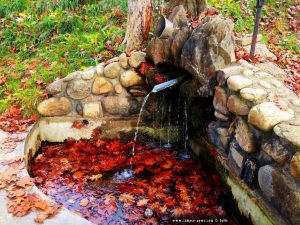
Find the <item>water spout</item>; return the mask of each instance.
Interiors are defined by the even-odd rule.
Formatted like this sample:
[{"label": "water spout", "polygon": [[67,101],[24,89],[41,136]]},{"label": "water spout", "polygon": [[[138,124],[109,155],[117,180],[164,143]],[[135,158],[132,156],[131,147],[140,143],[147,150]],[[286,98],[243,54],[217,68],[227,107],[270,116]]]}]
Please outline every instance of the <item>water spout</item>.
[{"label": "water spout", "polygon": [[169,81],[168,81],[154,86],[151,92],[154,93],[156,93],[163,90],[173,86],[179,83],[183,80],[183,76]]}]

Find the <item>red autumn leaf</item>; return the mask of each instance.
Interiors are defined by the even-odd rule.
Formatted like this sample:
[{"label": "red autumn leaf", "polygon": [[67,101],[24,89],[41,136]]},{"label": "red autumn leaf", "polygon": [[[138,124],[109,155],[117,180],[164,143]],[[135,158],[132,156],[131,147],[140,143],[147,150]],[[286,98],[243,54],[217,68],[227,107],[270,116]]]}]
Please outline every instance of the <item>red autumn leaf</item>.
[{"label": "red autumn leaf", "polygon": [[18,105],[13,105],[4,112],[0,117],[0,129],[1,129],[7,132],[17,132],[17,131],[21,132],[25,131],[28,126],[32,124],[36,121],[36,118],[31,118],[27,119],[22,117],[22,111],[19,107]]},{"label": "red autumn leaf", "polygon": [[98,129],[94,129],[92,135],[92,137],[96,137],[102,133],[102,131]]},{"label": "red autumn leaf", "polygon": [[1,77],[0,80],[0,86],[4,85],[7,81],[7,77]]},{"label": "red autumn leaf", "polygon": [[140,73],[144,75],[145,74],[147,70],[153,70],[156,68],[147,62],[143,62],[140,68]]},{"label": "red autumn leaf", "polygon": [[[103,224],[113,220],[117,213],[127,224],[137,220],[141,224],[145,223],[144,211],[148,209],[147,214],[157,218],[171,218],[175,215],[199,216],[220,214],[219,206],[216,202],[215,188],[218,187],[214,178],[208,177],[202,170],[201,164],[191,159],[183,161],[178,159],[171,148],[162,150],[137,144],[135,157],[131,154],[132,142],[124,143],[119,140],[97,139],[79,141],[69,140],[60,144],[50,144],[43,147],[39,156],[35,159],[31,170],[40,189],[52,198],[91,221]],[[132,166],[137,176],[131,177],[128,166]],[[36,221],[42,221],[44,213]],[[22,194],[20,191],[14,194]]]},{"label": "red autumn leaf", "polygon": [[72,125],[72,127],[77,128],[75,129],[80,129],[85,126],[88,125],[83,121],[74,121]]},{"label": "red autumn leaf", "polygon": [[155,73],[154,78],[157,84],[158,82],[158,84],[166,82],[165,78],[161,75],[157,74],[156,75]]},{"label": "red autumn leaf", "polygon": [[210,152],[210,155],[214,157],[218,156],[218,153],[216,149],[212,149]]},{"label": "red autumn leaf", "polygon": [[204,11],[204,15],[207,16],[212,16],[220,14],[219,13],[217,10],[213,9],[207,9]]}]

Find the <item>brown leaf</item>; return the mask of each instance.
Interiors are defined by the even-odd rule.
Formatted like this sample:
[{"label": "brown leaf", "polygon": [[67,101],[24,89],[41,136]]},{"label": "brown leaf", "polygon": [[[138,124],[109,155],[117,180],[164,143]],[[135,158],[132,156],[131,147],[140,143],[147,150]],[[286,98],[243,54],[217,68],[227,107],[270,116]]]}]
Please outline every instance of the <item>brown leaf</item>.
[{"label": "brown leaf", "polygon": [[89,203],[90,202],[88,198],[83,198],[80,202],[79,204],[83,207],[86,207]]},{"label": "brown leaf", "polygon": [[137,202],[137,206],[143,206],[147,204],[149,200],[150,199],[142,199]]},{"label": "brown leaf", "polygon": [[128,206],[132,205],[135,201],[134,196],[133,196],[129,194],[124,193],[119,196],[119,200],[122,202],[124,202],[124,206]]},{"label": "brown leaf", "polygon": [[31,208],[31,203],[27,196],[21,196],[23,197],[13,198],[15,199],[10,199],[7,204],[8,208],[8,212],[13,214],[14,216],[21,217],[29,213],[29,212]]},{"label": "brown leaf", "polygon": [[23,177],[20,181],[16,182],[16,185],[20,187],[25,189],[29,189],[34,185],[33,180],[32,178],[28,176],[29,177]]},{"label": "brown leaf", "polygon": [[96,181],[100,179],[101,177],[102,179],[102,174],[98,174],[94,175],[90,175],[92,176],[89,178],[91,181]]}]

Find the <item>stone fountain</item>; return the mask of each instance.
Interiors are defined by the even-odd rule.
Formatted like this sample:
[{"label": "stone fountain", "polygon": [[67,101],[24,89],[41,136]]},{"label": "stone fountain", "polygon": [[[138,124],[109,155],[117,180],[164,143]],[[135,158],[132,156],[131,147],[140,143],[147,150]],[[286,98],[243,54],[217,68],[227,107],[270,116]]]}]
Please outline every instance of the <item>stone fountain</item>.
[{"label": "stone fountain", "polygon": [[[234,51],[235,47],[235,39],[233,35],[234,22],[225,18],[213,9],[206,7],[206,1],[195,1],[173,1],[169,15],[160,19],[157,24],[156,35],[150,43],[146,51],[134,51],[128,54],[123,53],[119,56],[83,71],[76,71],[49,85],[48,93],[52,96],[40,104],[38,110],[43,117],[32,129],[27,137],[25,145],[25,160],[28,168],[42,141],[61,142],[70,137],[77,139],[91,137],[93,128],[102,128],[106,137],[120,137],[122,132],[134,132],[137,121],[137,117],[145,96],[152,90],[153,86],[148,79],[154,73],[146,70],[142,75],[140,68],[143,63],[149,61],[157,67],[171,66],[185,72],[184,80],[180,80],[180,95],[186,100],[188,109],[189,141],[192,150],[204,159],[204,163],[220,174],[224,185],[232,197],[231,204],[236,205],[240,212],[255,224],[300,224],[300,168],[300,136],[300,99],[284,86],[282,80],[284,72],[272,63],[251,64],[243,60],[236,62]],[[169,83],[155,86],[153,93],[178,83],[178,78],[169,77]],[[89,121],[84,128],[79,130],[72,127],[73,121]],[[157,111],[158,100],[154,100],[146,110],[150,115]],[[192,22],[197,17],[196,25]]]}]

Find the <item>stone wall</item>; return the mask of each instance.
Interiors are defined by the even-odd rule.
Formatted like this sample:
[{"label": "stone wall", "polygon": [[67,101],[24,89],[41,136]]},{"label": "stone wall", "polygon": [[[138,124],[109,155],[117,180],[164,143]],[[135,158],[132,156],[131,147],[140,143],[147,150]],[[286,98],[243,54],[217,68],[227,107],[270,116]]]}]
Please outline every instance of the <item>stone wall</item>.
[{"label": "stone wall", "polygon": [[133,51],[130,55],[122,54],[120,56],[99,64],[95,67],[91,67],[83,71],[76,71],[71,73],[62,79],[55,81],[47,87],[48,92],[51,97],[41,103],[38,107],[39,113],[44,116],[52,116],[81,115],[88,118],[99,118],[112,115],[125,116],[138,113],[140,108],[141,102],[148,91],[144,79],[141,75],[138,70],[140,66],[145,60],[146,53],[139,51]]},{"label": "stone wall", "polygon": [[[206,1],[180,1],[183,5],[178,4],[179,1],[174,1],[173,7],[167,18],[162,17],[158,22],[156,30],[156,37],[152,40],[147,49],[147,57],[156,65],[169,63],[181,68],[190,73],[198,85],[197,90],[199,96],[208,96],[213,94],[213,88],[216,84],[216,71],[217,71],[236,61],[234,52],[235,46],[233,35],[234,24],[230,19],[226,19],[216,11],[211,15],[206,12]],[[189,9],[198,13],[191,13],[192,18],[187,16],[190,12]],[[197,12],[196,7],[198,3],[201,5]],[[192,17],[197,15],[200,17]]]},{"label": "stone wall", "polygon": [[300,104],[300,100],[294,93],[284,86],[282,80],[284,73],[281,69],[270,63],[257,64],[254,66],[240,59],[239,63],[233,64],[217,72],[218,87],[216,85],[213,103],[217,120],[210,123],[208,130],[210,140],[224,157],[230,173],[241,180],[248,185],[249,191],[252,189],[259,191],[263,199],[265,199],[278,210],[280,214],[286,218],[286,224],[300,224]]}]

